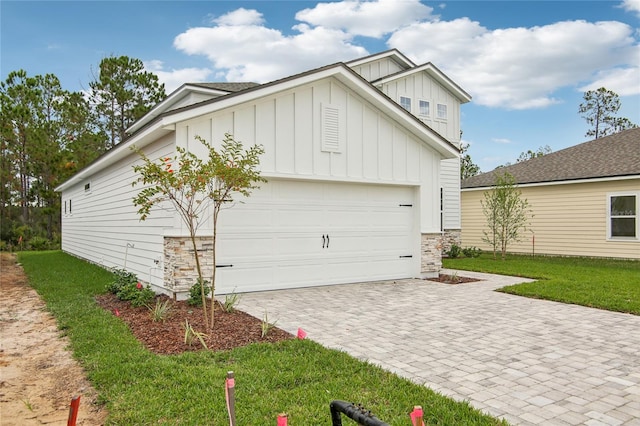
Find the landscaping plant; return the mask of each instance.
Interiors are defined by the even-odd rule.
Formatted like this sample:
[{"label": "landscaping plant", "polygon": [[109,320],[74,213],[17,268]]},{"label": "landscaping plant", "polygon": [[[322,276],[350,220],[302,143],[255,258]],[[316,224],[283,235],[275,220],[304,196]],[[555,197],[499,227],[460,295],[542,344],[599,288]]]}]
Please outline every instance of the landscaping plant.
[{"label": "landscaping plant", "polygon": [[484,236],[482,240],[492,246],[494,258],[497,258],[497,251],[500,247],[502,260],[506,258],[506,251],[509,243],[520,240],[522,232],[526,230],[532,215],[527,199],[521,199],[521,192],[517,187],[515,179],[511,174],[505,171],[502,175],[496,172],[494,186],[484,194],[484,198],[481,202],[483,212],[487,220],[489,231],[483,230]]},{"label": "landscaping plant", "polygon": [[[177,155],[173,158],[166,157],[151,161],[141,150],[133,148],[142,157],[143,165],[134,165],[134,171],[140,175],[133,185],[140,183],[146,185],[133,200],[142,221],[149,216],[152,207],[168,201],[178,213],[188,230],[193,249],[199,283],[205,282],[202,270],[200,256],[197,249],[197,231],[204,223],[209,207],[213,208],[212,218],[213,240],[213,264],[210,291],[211,295],[215,295],[217,221],[220,212],[223,208],[232,206],[236,195],[249,196],[251,191],[257,187],[255,183],[267,181],[258,172],[259,157],[265,150],[259,145],[255,145],[245,151],[242,144],[227,133],[219,150],[198,135],[194,137],[208,149],[208,158],[204,161],[191,152],[176,146]],[[211,321],[207,319],[206,293],[202,285],[200,294],[205,322],[212,330],[214,325],[214,303],[211,304]]]}]

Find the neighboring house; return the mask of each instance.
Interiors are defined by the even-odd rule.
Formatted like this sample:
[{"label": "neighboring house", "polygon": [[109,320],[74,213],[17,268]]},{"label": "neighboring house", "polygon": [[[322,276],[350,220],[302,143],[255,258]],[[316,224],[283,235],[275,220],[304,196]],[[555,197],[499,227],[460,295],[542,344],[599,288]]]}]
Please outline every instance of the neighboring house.
[{"label": "neighboring house", "polygon": [[485,193],[494,184],[494,172],[500,173],[508,172],[515,177],[523,196],[529,203],[533,213],[530,230],[526,231],[521,242],[509,245],[508,252],[560,255],[640,259],[640,127],[605,137],[466,179],[462,183],[462,246],[475,246],[488,250],[489,246],[482,242],[483,230],[488,230],[481,204]]},{"label": "neighboring house", "polygon": [[[181,297],[195,281],[193,257],[183,224],[171,208],[154,209],[146,221],[140,222],[132,200],[139,187],[131,187],[137,177],[131,166],[141,161],[130,149],[134,146],[144,151],[149,158],[174,157],[177,145],[202,156],[206,152],[196,137],[201,137],[219,147],[225,133],[230,133],[247,147],[259,143],[266,149],[260,160],[261,175],[269,181],[219,216],[218,264],[228,267],[218,269],[216,288],[218,293],[250,291],[436,275],[440,268],[443,229],[459,239],[459,163],[460,105],[471,98],[431,64],[416,66],[395,49],[350,62],[333,64],[262,85],[250,83],[184,84],[127,130],[132,135],[57,188],[62,194],[62,250],[107,267],[125,267],[159,291]],[[205,261],[205,276],[211,275],[211,225],[209,220],[199,232],[199,245]]]}]

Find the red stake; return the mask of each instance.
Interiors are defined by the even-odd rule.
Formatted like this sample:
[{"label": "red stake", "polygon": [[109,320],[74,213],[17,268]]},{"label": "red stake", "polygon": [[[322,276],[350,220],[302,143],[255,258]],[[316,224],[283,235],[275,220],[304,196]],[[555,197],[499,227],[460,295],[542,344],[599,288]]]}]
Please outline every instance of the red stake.
[{"label": "red stake", "polygon": [[80,400],[80,396],[76,396],[71,400],[68,418],[67,425],[68,426],[76,426],[76,422],[79,409]]},{"label": "red stake", "polygon": [[423,411],[421,406],[414,406],[414,410],[410,413],[411,420],[413,426],[424,426],[423,417]]}]

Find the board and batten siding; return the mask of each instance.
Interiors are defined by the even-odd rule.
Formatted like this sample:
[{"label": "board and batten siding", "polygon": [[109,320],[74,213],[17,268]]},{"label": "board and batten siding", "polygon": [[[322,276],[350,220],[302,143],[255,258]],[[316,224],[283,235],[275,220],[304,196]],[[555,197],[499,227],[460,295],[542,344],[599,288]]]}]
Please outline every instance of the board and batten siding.
[{"label": "board and batten siding", "polygon": [[[412,101],[411,112],[431,128],[450,141],[458,146],[460,139],[460,101],[447,89],[442,85],[433,79],[425,72],[415,72],[401,78],[383,84],[378,88],[385,94],[398,103],[400,103],[400,96],[410,97]],[[430,114],[422,117],[419,113],[419,100],[430,101]],[[447,106],[447,119],[437,119],[437,104],[442,104]]]},{"label": "board and batten siding", "polygon": [[405,68],[400,66],[397,62],[387,57],[356,66],[349,67],[368,81],[373,81],[387,76],[404,70]]},{"label": "board and batten siding", "polygon": [[460,158],[450,159],[442,160],[441,165],[441,176],[443,195],[443,230],[456,230],[461,228],[460,186]]},{"label": "board and batten siding", "polygon": [[[640,187],[640,180],[636,179],[594,182],[533,186],[521,186],[522,198],[527,199],[531,206],[534,216],[531,222],[531,230],[526,231],[521,242],[508,245],[508,252],[525,253],[533,253],[533,238],[535,234],[535,253],[540,254],[597,257],[607,257],[640,259],[640,240],[624,241],[607,238],[607,212],[608,194],[627,191],[638,192]],[[492,250],[482,239],[484,229],[488,229],[481,204],[485,190],[462,190],[462,246],[476,246],[485,250]]]},{"label": "board and batten siding", "polygon": [[[62,250],[108,268],[115,267],[122,268],[126,259],[126,268],[136,274],[140,279],[155,285],[162,285],[163,281],[162,258],[163,254],[163,233],[174,225],[173,209],[154,208],[146,221],[141,222],[132,199],[141,186],[132,187],[132,182],[138,178],[132,167],[133,163],[142,164],[137,154],[132,151],[129,156],[113,165],[100,171],[68,189],[62,192]],[[173,135],[168,135],[144,148],[145,154],[152,159],[174,155]],[[90,184],[90,191],[85,191],[85,184]]]},{"label": "board and batten siding", "polygon": [[[337,80],[330,78],[299,87],[232,108],[218,111],[178,123],[176,127],[176,143],[199,155],[205,155],[205,149],[195,136],[201,137],[219,146],[226,133],[230,133],[247,147],[257,143],[266,149],[260,160],[260,169],[264,177],[319,180],[361,183],[375,183],[419,186],[421,227],[422,232],[440,232],[439,213],[440,154],[386,116],[370,103],[347,89]],[[339,109],[339,152],[326,152],[322,146],[322,109],[328,106]]]}]

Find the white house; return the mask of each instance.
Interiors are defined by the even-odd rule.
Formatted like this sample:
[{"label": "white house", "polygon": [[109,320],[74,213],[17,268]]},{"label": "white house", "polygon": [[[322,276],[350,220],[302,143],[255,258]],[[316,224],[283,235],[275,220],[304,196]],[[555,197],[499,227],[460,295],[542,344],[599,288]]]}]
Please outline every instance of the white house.
[{"label": "white house", "polygon": [[[247,198],[220,214],[218,248],[218,268],[217,293],[239,292],[436,275],[440,269],[443,232],[460,238],[459,164],[460,106],[471,97],[431,64],[417,66],[395,49],[350,62],[333,64],[262,85],[247,83],[184,84],[129,129],[130,137],[94,161],[56,189],[62,193],[62,250],[107,267],[126,268],[151,284],[155,290],[180,297],[196,280],[187,232],[172,209],[154,209],[147,221],[140,221],[132,200],[139,187],[131,187],[136,178],[132,166],[141,162],[131,148],[135,145],[150,158],[173,157],[177,145],[198,154],[205,151],[197,136],[218,146],[227,132],[247,147],[259,143],[265,148],[260,164],[261,175],[269,181]],[[199,243],[206,262],[205,273],[210,275],[211,224],[199,230]]]}]

